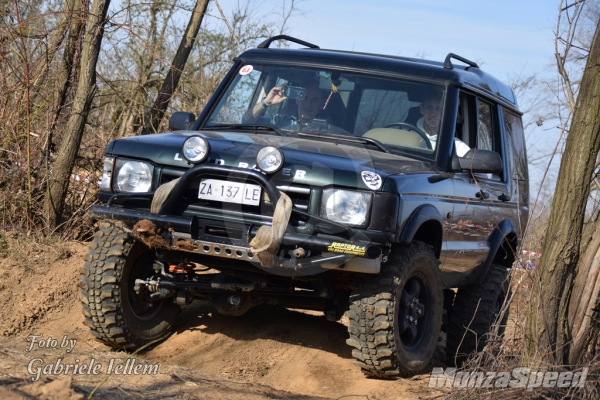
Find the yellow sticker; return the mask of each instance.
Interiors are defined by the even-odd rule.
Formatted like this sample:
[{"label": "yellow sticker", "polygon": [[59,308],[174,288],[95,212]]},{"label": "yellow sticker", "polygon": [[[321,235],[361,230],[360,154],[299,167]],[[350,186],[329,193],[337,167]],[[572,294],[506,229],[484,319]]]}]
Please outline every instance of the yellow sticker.
[{"label": "yellow sticker", "polygon": [[366,250],[366,246],[361,246],[339,242],[333,242],[328,248],[328,252],[333,252],[351,255],[364,256]]}]

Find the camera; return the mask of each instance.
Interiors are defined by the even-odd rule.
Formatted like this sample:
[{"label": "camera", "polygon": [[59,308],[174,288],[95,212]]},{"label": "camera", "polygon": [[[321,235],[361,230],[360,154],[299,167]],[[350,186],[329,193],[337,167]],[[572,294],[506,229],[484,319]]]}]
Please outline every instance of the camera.
[{"label": "camera", "polygon": [[287,85],[284,89],[284,94],[287,98],[299,100],[304,100],[305,98],[306,93],[306,89],[302,87],[288,86]]}]

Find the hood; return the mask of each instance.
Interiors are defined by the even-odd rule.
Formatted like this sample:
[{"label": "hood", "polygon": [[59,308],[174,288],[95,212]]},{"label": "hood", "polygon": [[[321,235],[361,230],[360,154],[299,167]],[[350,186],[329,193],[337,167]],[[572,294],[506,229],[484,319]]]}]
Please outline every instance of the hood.
[{"label": "hood", "polygon": [[[350,144],[294,136],[286,137],[261,134],[214,131],[191,131],[129,137],[116,140],[108,146],[106,154],[150,161],[157,165],[184,168],[191,168],[190,164],[182,157],[181,150],[183,143],[189,136],[198,135],[206,138],[210,146],[210,154],[205,162],[242,168],[254,168],[256,154],[263,146],[272,145],[281,149],[285,158],[283,167],[272,176],[277,183],[291,183],[322,187],[332,185],[366,189],[378,189],[388,175],[430,172],[437,172],[432,163],[417,160],[402,156],[365,148],[360,144]],[[371,180],[374,176],[368,172],[380,175],[379,185]]]}]

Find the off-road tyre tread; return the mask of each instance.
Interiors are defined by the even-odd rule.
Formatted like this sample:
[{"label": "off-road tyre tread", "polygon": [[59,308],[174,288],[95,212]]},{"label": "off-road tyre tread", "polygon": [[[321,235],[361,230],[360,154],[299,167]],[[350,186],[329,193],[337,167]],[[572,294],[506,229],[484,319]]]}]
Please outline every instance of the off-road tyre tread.
[{"label": "off-road tyre tread", "polygon": [[89,327],[96,340],[114,348],[124,349],[137,348],[147,343],[132,333],[125,322],[121,301],[120,280],[123,274],[126,261],[136,241],[131,235],[112,223],[102,221],[90,245],[81,270],[80,290],[81,288],[80,298],[85,319],[84,324]]},{"label": "off-road tyre tread", "polygon": [[[480,284],[472,284],[459,289],[455,297],[447,328],[446,359],[450,365],[462,365],[472,353],[482,350],[487,343],[490,330],[493,323],[493,316],[496,310],[496,303],[499,295],[508,293],[508,276],[509,270],[505,267],[497,265],[492,265]],[[505,325],[509,313],[505,313],[504,318],[501,324]]]},{"label": "off-road tyre tread", "polygon": [[[398,287],[404,283],[400,278],[407,278],[402,272],[402,268],[411,258],[420,253],[425,253],[431,257],[435,263],[439,264],[430,246],[417,242],[408,248],[398,249],[391,254],[388,262],[382,265],[379,275],[368,275],[363,279],[355,281],[353,290],[350,299],[350,305],[347,315],[349,319],[349,338],[346,343],[352,347],[352,355],[355,359],[354,364],[360,367],[365,375],[379,378],[390,379],[415,375],[417,371],[407,368],[399,363],[395,355],[397,350],[394,338],[394,311]],[[439,332],[441,328],[441,314],[443,307],[443,301],[441,277],[438,269],[437,282],[440,292],[434,305],[439,311],[440,315],[439,322],[432,328]],[[433,348],[438,343],[436,338]]]}]

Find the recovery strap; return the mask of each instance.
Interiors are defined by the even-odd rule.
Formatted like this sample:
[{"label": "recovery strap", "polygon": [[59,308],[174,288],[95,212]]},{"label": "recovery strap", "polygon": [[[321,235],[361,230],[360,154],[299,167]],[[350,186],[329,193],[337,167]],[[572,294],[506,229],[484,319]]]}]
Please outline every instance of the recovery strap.
[{"label": "recovery strap", "polygon": [[264,268],[272,268],[275,264],[276,256],[279,249],[279,246],[286,231],[291,213],[292,207],[292,200],[284,193],[280,191],[280,197],[276,205],[273,217],[272,226],[263,225],[258,231],[256,235],[250,243],[251,250],[257,257]]},{"label": "recovery strap", "polygon": [[[292,206],[292,200],[284,193],[280,191],[280,197],[276,205],[271,226],[264,225],[258,230],[257,234],[250,243],[250,249],[256,256],[264,268],[271,268],[275,266],[275,262],[279,247],[288,225],[291,214]],[[162,185],[156,189],[151,205],[151,213],[158,213],[172,190],[179,181],[179,178]]]},{"label": "recovery strap", "polygon": [[158,187],[153,197],[151,205],[151,210],[150,208],[151,213],[159,213],[160,209],[168,197],[170,193],[179,181],[179,177]]}]

